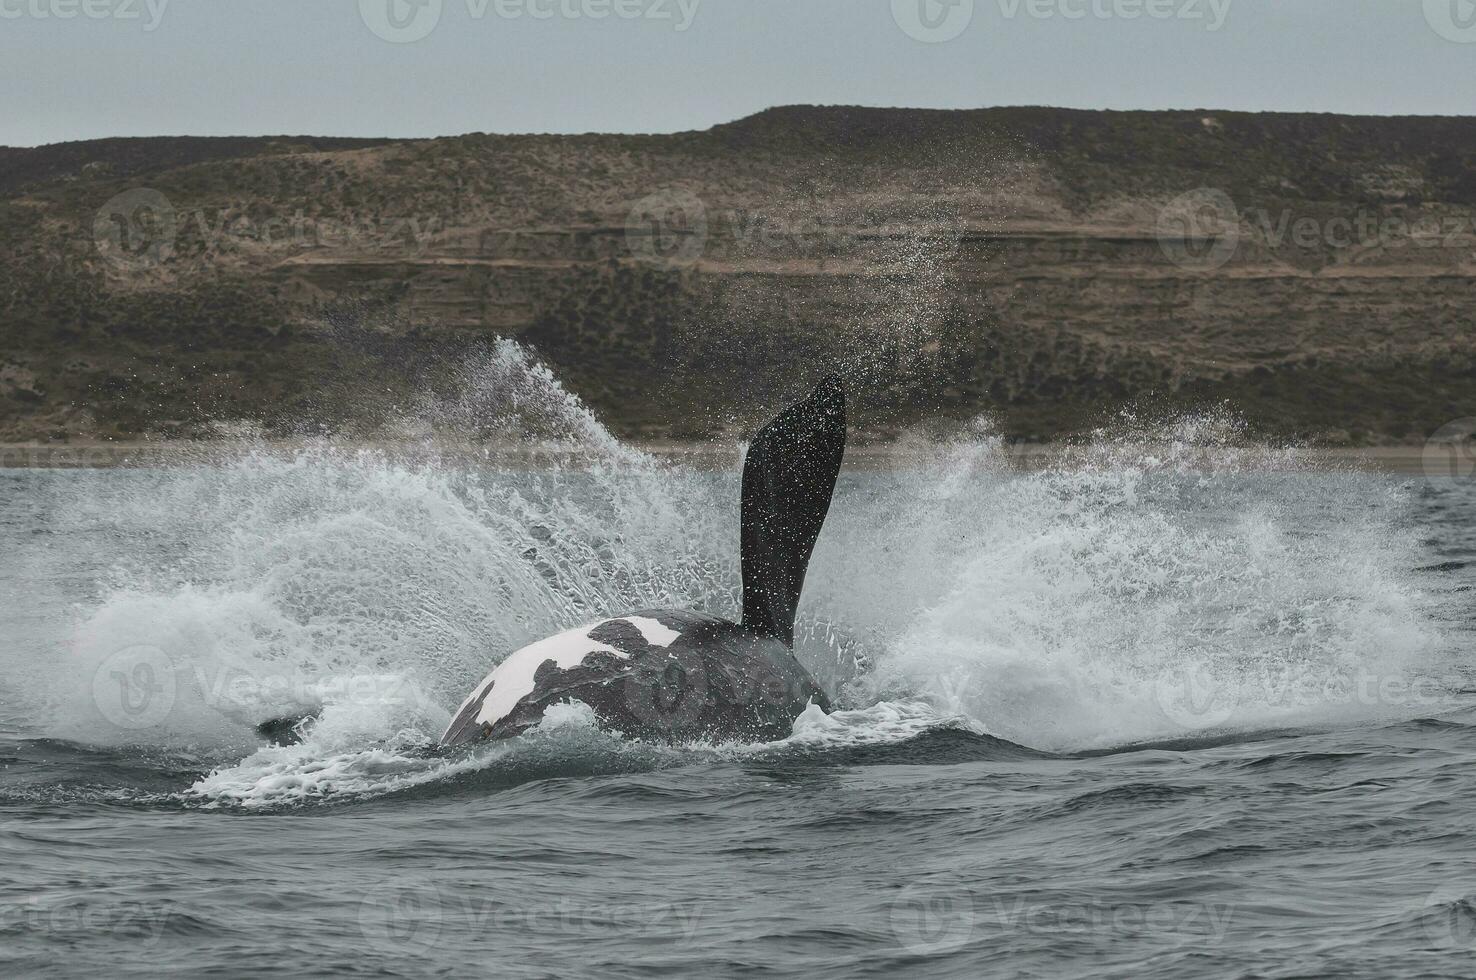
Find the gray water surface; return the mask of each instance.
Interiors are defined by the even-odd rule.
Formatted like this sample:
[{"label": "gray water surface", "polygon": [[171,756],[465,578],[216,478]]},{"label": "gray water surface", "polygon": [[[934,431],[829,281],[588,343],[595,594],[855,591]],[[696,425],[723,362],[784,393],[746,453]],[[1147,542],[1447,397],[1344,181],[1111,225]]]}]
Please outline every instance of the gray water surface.
[{"label": "gray water surface", "polygon": [[[551,631],[622,609],[670,603],[732,614],[737,601],[735,477],[637,461],[598,472],[454,472],[330,454],[154,470],[0,471],[0,866],[0,974],[7,976],[1120,976],[1476,976],[1476,700],[1468,680],[1476,571],[1476,484],[1309,471],[1187,473],[1161,458],[1112,452],[1028,476],[995,467],[984,451],[941,457],[933,470],[847,475],[811,571],[798,654],[839,698],[842,715],[773,745],[631,746],[571,716],[515,743],[448,758],[431,747],[455,703],[505,652]],[[267,747],[253,724],[297,707],[322,718],[300,746]]]}]

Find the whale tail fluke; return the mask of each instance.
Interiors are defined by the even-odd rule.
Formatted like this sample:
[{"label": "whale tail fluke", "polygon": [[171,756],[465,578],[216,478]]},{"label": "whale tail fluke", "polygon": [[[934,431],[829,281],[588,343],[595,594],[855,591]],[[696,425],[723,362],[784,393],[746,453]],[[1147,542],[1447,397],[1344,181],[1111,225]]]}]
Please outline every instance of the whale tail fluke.
[{"label": "whale tail fluke", "polygon": [[846,444],[846,396],[840,376],[833,375],[822,381],[807,399],[786,409],[756,436],[746,456],[742,479],[741,522],[741,557],[743,588],[743,627],[778,639],[792,647],[795,614],[811,555],[829,508]]}]

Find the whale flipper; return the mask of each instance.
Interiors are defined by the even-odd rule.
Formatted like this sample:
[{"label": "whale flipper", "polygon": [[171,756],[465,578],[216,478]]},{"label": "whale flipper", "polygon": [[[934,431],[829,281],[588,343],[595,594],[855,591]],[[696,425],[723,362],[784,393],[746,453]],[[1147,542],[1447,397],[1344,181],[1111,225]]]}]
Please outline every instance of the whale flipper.
[{"label": "whale flipper", "polygon": [[788,408],[758,434],[748,451],[742,478],[741,521],[741,557],[743,592],[742,627],[758,634],[770,636],[792,647],[795,614],[811,555],[829,508],[846,443],[846,397],[840,377],[833,375],[823,380],[806,400]]}]

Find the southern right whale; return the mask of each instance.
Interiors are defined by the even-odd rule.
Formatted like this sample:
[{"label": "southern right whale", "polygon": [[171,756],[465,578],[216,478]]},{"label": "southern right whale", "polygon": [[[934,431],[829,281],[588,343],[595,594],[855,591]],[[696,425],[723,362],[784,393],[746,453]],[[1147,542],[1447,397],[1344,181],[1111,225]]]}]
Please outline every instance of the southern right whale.
[{"label": "southern right whale", "polygon": [[828,696],[792,654],[794,620],[810,557],[827,514],[844,453],[846,438],[846,398],[840,378],[826,378],[807,399],[788,408],[759,432],[746,455],[741,486],[741,534],[742,616],[737,622],[690,610],[641,610],[556,634],[514,651],[470,692],[440,740],[443,747],[514,736],[538,724],[552,706],[579,702],[589,707],[602,727],[633,738],[775,740],[789,735],[795,718],[811,704],[829,712]]}]

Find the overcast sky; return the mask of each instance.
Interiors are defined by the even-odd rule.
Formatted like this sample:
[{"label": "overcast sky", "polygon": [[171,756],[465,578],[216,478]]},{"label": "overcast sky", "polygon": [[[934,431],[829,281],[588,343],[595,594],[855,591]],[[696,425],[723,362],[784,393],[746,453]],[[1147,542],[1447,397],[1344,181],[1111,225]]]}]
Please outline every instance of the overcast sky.
[{"label": "overcast sky", "polygon": [[1395,114],[1469,114],[1476,110],[1476,0],[398,0],[0,0],[0,71],[6,98],[0,117],[0,144],[22,145],[119,135],[308,134],[358,136],[423,136],[471,132],[660,132],[709,127],[774,105],[799,103],[952,108],[1026,104],[1100,108],[1208,108]]}]

